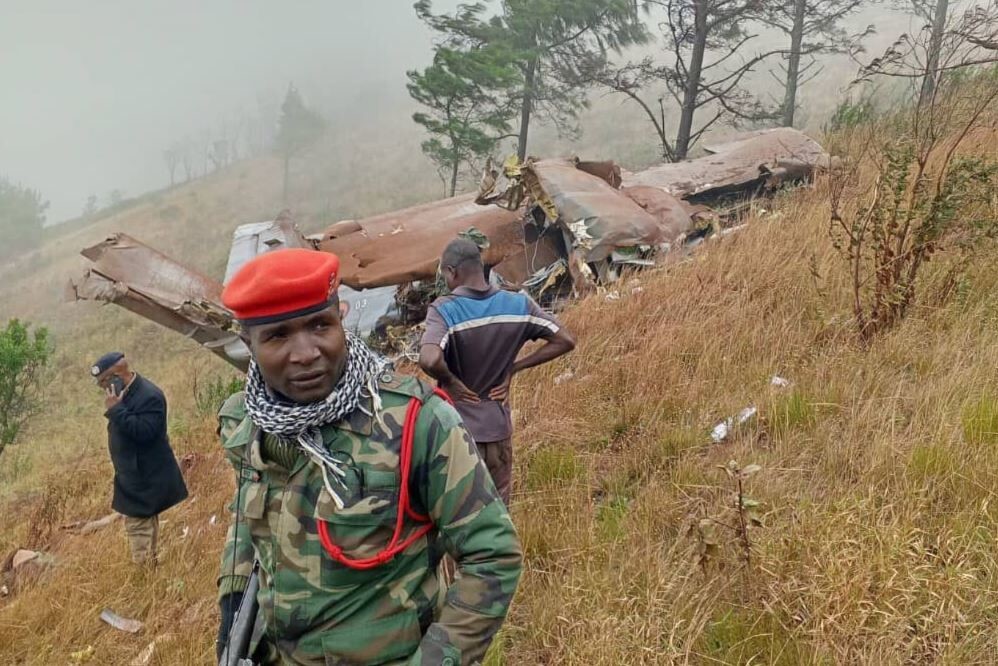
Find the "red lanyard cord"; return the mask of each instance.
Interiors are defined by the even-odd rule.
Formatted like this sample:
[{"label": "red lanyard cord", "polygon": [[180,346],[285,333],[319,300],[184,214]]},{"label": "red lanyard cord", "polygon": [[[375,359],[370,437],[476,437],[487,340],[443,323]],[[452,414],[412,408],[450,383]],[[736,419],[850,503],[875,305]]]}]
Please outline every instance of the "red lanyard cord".
[{"label": "red lanyard cord", "polygon": [[[351,558],[343,553],[342,548],[335,544],[330,536],[327,521],[317,520],[317,527],[320,541],[324,549],[332,559],[349,568],[359,570],[371,569],[387,563],[429,532],[433,527],[429,517],[418,513],[411,507],[409,483],[415,427],[422,404],[419,398],[413,397],[409,403],[403,428],[400,455],[400,482],[399,503],[393,535],[387,546],[375,555],[368,558]],[[425,523],[403,540],[401,536],[404,529],[406,516],[418,523]],[[439,388],[434,390],[434,394],[450,402],[450,397]]]}]

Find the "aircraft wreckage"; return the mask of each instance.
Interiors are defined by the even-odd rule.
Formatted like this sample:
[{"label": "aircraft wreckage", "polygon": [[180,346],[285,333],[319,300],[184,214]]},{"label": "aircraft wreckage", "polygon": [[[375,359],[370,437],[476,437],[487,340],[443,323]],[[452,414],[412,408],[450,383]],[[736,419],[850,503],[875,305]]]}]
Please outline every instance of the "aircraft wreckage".
[{"label": "aircraft wreckage", "polygon": [[578,296],[615,280],[624,267],[653,265],[717,215],[720,204],[734,197],[744,199],[810,179],[818,169],[833,168],[834,161],[816,141],[791,128],[742,133],[722,144],[706,146],[707,156],[683,162],[656,166],[635,174],[621,170],[615,163],[557,159],[507,161],[500,169],[486,168],[478,193],[454,197],[362,219],[336,222],[320,235],[304,237],[285,212],[276,220],[237,227],[222,283],[187,267],[122,232],[82,251],[92,266],[67,286],[67,300],[91,300],[114,303],[193,339],[242,370],[248,365],[248,351],[231,316],[219,301],[223,285],[245,261],[262,252],[283,247],[310,247],[338,254],[341,260],[342,283],[340,297],[347,327],[364,333],[384,328],[385,320],[406,326],[419,323],[441,286],[437,279],[438,259],[447,242],[462,234],[481,246],[491,282],[507,289],[523,289],[547,304]]}]

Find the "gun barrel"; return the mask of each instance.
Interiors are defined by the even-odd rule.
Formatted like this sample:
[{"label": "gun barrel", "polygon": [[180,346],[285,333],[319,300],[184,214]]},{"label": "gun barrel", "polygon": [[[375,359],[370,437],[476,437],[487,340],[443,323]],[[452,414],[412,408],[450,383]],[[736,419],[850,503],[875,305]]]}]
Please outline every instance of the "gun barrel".
[{"label": "gun barrel", "polygon": [[258,572],[255,567],[249,580],[230,630],[226,647],[219,662],[219,666],[240,666],[248,662],[250,645],[258,611],[257,593],[259,589],[259,581]]}]

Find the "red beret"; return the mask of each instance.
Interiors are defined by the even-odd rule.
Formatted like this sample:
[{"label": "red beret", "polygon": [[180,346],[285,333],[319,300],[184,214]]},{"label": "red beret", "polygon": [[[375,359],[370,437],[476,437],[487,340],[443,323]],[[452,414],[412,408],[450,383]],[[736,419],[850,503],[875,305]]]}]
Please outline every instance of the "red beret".
[{"label": "red beret", "polygon": [[222,302],[243,325],[249,326],[280,321],[316,312],[328,306],[334,299],[339,283],[339,259],[335,254],[305,249],[281,249],[267,252],[250,260],[239,269],[222,291]]}]

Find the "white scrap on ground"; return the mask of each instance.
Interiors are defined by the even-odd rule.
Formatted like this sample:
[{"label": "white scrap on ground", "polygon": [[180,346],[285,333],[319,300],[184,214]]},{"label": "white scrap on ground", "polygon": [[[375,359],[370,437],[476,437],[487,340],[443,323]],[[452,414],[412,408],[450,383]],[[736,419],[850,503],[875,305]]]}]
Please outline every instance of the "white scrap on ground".
[{"label": "white scrap on ground", "polygon": [[40,554],[39,552],[25,549],[20,549],[14,554],[11,565],[12,570],[16,570],[25,564],[38,558]]},{"label": "white scrap on ground", "polygon": [[110,609],[103,609],[100,615],[100,619],[114,628],[130,633],[138,633],[143,627],[143,623],[137,620],[133,619],[124,618],[118,615]]},{"label": "white scrap on ground", "polygon": [[734,417],[730,417],[719,423],[711,430],[711,437],[714,443],[719,443],[726,439],[734,427],[745,423],[754,417],[757,413],[757,407],[750,406],[743,409]]}]

